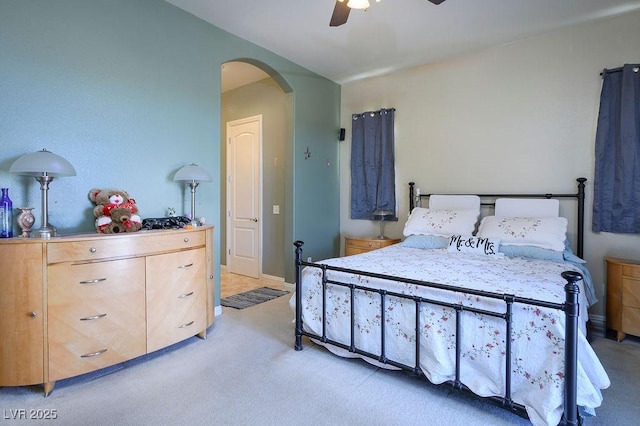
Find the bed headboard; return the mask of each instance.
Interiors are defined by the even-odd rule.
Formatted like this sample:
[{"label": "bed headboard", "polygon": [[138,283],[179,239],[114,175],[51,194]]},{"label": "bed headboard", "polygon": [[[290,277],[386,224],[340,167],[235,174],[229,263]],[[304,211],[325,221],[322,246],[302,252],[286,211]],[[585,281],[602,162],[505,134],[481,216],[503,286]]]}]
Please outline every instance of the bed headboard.
[{"label": "bed headboard", "polygon": [[[486,206],[495,208],[495,200],[499,198],[535,198],[558,199],[574,199],[578,202],[577,209],[577,213],[576,232],[577,236],[576,243],[576,253],[578,257],[583,257],[584,235],[584,216],[585,186],[586,178],[582,177],[576,179],[577,183],[577,193],[571,194],[555,194],[551,193],[539,194],[451,194],[454,195],[476,195],[480,197],[482,206]],[[409,209],[410,213],[414,209],[416,200],[419,196],[419,200],[427,199],[433,194],[415,194],[415,182],[409,182]]]}]

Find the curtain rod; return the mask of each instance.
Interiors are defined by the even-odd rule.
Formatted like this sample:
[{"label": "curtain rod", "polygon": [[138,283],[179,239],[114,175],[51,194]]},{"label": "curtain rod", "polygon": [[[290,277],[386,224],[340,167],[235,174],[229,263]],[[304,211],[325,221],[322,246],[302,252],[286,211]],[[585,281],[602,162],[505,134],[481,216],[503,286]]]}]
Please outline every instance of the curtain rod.
[{"label": "curtain rod", "polygon": [[623,68],[624,67],[617,67],[619,68],[607,69],[605,68],[600,74],[600,76],[604,76],[604,74],[608,72],[609,73],[621,72]]},{"label": "curtain rod", "polygon": [[[617,67],[619,68],[607,69],[605,68],[600,74],[600,76],[604,76],[605,73],[610,73],[621,72],[623,69],[623,67]],[[634,67],[633,70],[636,74],[640,69],[639,67]]]}]

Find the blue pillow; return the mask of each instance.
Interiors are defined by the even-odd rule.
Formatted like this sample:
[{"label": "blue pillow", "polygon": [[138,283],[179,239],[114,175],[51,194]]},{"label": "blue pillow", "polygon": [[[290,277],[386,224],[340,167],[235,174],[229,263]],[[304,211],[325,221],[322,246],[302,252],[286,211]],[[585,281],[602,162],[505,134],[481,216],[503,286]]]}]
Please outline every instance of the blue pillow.
[{"label": "blue pillow", "polygon": [[568,261],[569,262],[583,264],[587,262],[585,261],[574,254],[570,249],[568,241],[565,241],[565,250],[562,252],[546,249],[535,246],[520,246],[500,245],[499,251],[509,257],[523,257],[560,262]]},{"label": "blue pillow", "polygon": [[562,252],[542,248],[535,246],[518,246],[504,245],[500,244],[499,251],[509,257],[523,257],[544,260],[549,260],[559,262],[564,262],[564,258]]},{"label": "blue pillow", "polygon": [[449,238],[440,236],[430,235],[416,235],[409,235],[401,244],[402,247],[416,248],[421,249],[436,249],[447,248],[449,245]]},{"label": "blue pillow", "polygon": [[563,253],[564,260],[567,261],[580,264],[586,264],[586,261],[575,255],[572,251],[569,245],[568,241],[565,241],[565,249]]}]

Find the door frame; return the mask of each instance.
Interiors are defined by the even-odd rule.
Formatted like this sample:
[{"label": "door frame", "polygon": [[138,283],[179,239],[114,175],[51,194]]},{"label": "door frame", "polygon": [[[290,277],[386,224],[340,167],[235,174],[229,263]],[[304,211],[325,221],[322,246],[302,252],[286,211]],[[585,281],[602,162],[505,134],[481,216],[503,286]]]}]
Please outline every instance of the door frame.
[{"label": "door frame", "polygon": [[255,164],[256,172],[258,175],[258,205],[257,207],[259,220],[258,223],[259,246],[258,267],[258,277],[262,276],[263,246],[263,224],[264,220],[263,215],[263,175],[262,171],[263,155],[263,114],[259,114],[235,120],[226,121],[225,125],[225,143],[227,144],[226,155],[226,174],[225,178],[226,192],[225,220],[226,222],[226,266],[227,272],[231,273],[232,265],[231,257],[232,241],[232,233],[233,229],[232,220],[230,209],[233,204],[232,193],[229,188],[232,168],[230,166],[232,152],[229,148],[231,143],[230,139],[229,130],[230,126],[248,123],[258,121],[260,133],[258,143],[259,144],[258,151],[259,151],[257,164]]}]

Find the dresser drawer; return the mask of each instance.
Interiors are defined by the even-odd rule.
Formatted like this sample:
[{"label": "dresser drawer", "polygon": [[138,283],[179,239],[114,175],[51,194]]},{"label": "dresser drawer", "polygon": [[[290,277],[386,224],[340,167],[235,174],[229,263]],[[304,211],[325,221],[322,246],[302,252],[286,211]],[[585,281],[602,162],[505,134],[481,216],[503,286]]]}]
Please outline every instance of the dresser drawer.
[{"label": "dresser drawer", "polygon": [[[50,313],[49,334],[48,346],[49,351],[49,380],[53,381],[82,374],[119,363],[137,357],[146,353],[144,309],[142,304],[137,309],[109,312],[107,316],[91,321],[81,321],[76,318],[72,321],[64,321],[69,320],[68,316],[60,315],[60,309],[55,309]],[[124,329],[121,324],[127,325]]]},{"label": "dresser drawer", "polygon": [[137,256],[159,252],[187,249],[205,245],[205,230],[192,231],[180,230],[178,231],[150,231],[117,235],[99,235],[94,238],[82,239],[67,241],[57,241],[48,244],[47,262],[53,264],[61,262],[78,262]]},{"label": "dresser drawer", "polygon": [[188,338],[205,330],[206,326],[206,265],[205,248],[200,248],[181,252],[150,256],[146,258],[147,280],[147,350],[150,352]]},{"label": "dresser drawer", "polygon": [[206,328],[206,298],[203,290],[200,290],[181,294],[190,295],[183,299],[176,299],[171,306],[167,305],[167,311],[163,312],[163,317],[159,319],[150,318],[147,329],[147,351],[149,353],[186,339],[204,331]]},{"label": "dresser drawer", "polygon": [[98,304],[104,301],[126,298],[129,293],[144,292],[145,280],[145,258],[132,258],[119,260],[82,264],[73,264],[63,263],[51,265],[47,268],[49,278],[48,299],[48,306],[54,306],[63,305],[70,309],[75,306],[84,307],[94,303]]},{"label": "dresser drawer", "polygon": [[49,381],[81,374],[121,362],[141,355],[146,352],[145,265],[143,257],[91,264],[74,265],[63,263],[49,266],[48,319],[49,353]]}]

